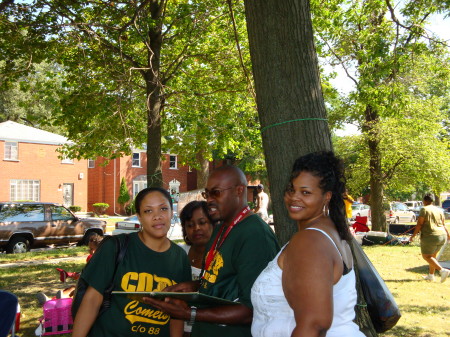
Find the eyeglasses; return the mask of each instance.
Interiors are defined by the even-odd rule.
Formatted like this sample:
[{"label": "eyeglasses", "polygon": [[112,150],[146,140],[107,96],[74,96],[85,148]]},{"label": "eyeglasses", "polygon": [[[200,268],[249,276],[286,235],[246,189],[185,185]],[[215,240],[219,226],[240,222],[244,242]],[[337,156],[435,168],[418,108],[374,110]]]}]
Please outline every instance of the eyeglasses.
[{"label": "eyeglasses", "polygon": [[229,190],[235,187],[234,185],[233,187],[231,187],[223,189],[213,189],[211,190],[205,189],[205,191],[201,193],[202,197],[206,199],[209,197],[216,198],[220,197],[220,196],[223,191]]}]

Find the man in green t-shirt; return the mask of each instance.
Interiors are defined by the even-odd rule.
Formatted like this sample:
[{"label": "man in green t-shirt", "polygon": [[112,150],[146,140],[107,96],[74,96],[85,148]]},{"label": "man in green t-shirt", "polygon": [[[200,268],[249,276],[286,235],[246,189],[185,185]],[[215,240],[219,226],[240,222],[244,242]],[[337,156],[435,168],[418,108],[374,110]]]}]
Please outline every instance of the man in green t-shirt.
[{"label": "man in green t-shirt", "polygon": [[245,175],[239,168],[232,166],[223,166],[212,172],[208,179],[207,185],[203,194],[207,201],[210,215],[214,222],[218,222],[207,246],[203,274],[201,281],[181,284],[170,287],[170,291],[199,291],[205,294],[237,302],[240,304],[200,308],[189,307],[185,305],[177,304],[172,300],[166,303],[148,299],[148,303],[168,313],[171,317],[187,320],[193,325],[191,336],[196,337],[228,337],[251,336],[251,324],[253,313],[250,297],[251,287],[260,273],[275,256],[280,249],[272,230],[260,217],[251,212],[247,204],[247,181]]},{"label": "man in green t-shirt", "polygon": [[444,282],[450,274],[450,270],[442,267],[437,260],[436,257],[439,251],[445,243],[446,239],[450,239],[450,235],[445,225],[445,221],[444,214],[439,209],[432,205],[433,199],[432,195],[428,194],[423,197],[424,206],[420,211],[416,226],[410,240],[411,242],[420,231],[421,235],[421,243],[420,241],[422,257],[426,260],[429,265],[429,274],[423,277],[426,281],[434,281],[434,276],[435,270],[439,270],[441,277],[441,282]]}]

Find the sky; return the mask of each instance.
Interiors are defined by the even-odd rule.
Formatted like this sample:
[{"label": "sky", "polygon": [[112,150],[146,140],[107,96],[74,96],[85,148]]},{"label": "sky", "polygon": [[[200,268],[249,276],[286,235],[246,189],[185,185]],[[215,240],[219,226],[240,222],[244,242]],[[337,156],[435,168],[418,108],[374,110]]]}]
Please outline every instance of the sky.
[{"label": "sky", "polygon": [[[431,17],[430,24],[427,29],[439,36],[450,44],[450,18],[444,18],[444,16],[436,14]],[[350,91],[353,87],[353,82],[347,78],[343,70],[339,69],[335,69],[338,74],[336,78],[331,81],[334,86],[338,88],[338,90],[345,93]],[[350,124],[345,124],[345,128],[340,130],[336,130],[336,135],[341,136],[346,136],[359,133],[357,126]]]}]

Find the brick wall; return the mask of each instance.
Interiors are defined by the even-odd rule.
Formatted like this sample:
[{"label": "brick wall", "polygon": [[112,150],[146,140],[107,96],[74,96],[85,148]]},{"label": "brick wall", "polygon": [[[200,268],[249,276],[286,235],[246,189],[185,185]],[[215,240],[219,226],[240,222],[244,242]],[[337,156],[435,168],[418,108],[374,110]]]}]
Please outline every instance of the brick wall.
[{"label": "brick wall", "polygon": [[62,187],[64,183],[68,183],[73,184],[73,204],[79,206],[85,211],[87,208],[87,185],[88,181],[87,172],[87,160],[74,160],[72,164],[62,164],[56,151],[58,146],[54,145],[27,143],[18,143],[18,161],[14,161],[4,160],[5,141],[0,141],[0,201],[10,201],[10,179],[40,180],[40,201],[63,203],[63,192]]}]

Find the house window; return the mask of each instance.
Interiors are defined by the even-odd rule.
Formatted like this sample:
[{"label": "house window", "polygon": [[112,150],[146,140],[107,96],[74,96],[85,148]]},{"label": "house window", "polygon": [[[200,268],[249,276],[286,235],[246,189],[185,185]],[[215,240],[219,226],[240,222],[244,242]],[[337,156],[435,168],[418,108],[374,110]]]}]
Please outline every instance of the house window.
[{"label": "house window", "polygon": [[169,168],[172,169],[177,169],[177,156],[175,155],[170,155],[169,158]]},{"label": "house window", "polygon": [[10,201],[40,201],[40,180],[25,180],[11,179],[10,182]]},{"label": "house window", "polygon": [[132,162],[132,167],[141,167],[140,158],[140,153],[133,153]]},{"label": "house window", "polygon": [[63,164],[73,164],[73,159],[65,157],[64,157],[61,162]]},{"label": "house window", "polygon": [[94,168],[95,166],[95,160],[89,159],[88,162],[88,168]]},{"label": "house window", "polygon": [[4,159],[7,160],[18,160],[18,143],[16,142],[5,142],[5,154]]}]

